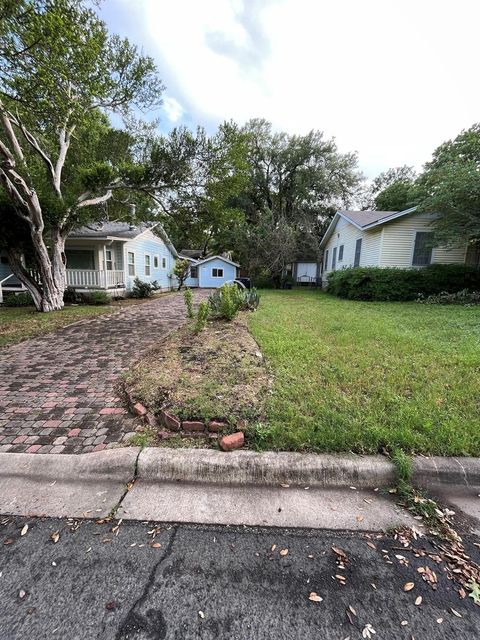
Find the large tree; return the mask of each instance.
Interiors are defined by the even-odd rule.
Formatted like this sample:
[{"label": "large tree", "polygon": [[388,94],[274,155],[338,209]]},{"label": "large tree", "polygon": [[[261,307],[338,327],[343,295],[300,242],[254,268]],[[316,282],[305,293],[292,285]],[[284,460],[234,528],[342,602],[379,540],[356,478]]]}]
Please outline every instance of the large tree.
[{"label": "large tree", "polygon": [[417,182],[419,209],[425,211],[433,211],[439,215],[434,229],[437,242],[448,245],[469,242],[478,248],[480,241],[480,122],[461,132],[457,137],[442,144],[434,151],[432,160],[425,165],[424,171]]},{"label": "large tree", "polygon": [[235,229],[235,238],[242,248],[240,259],[253,274],[265,269],[278,282],[286,264],[298,257],[306,257],[305,251],[314,259],[319,259],[318,242],[327,223],[338,208],[348,206],[352,199],[361,180],[361,175],[357,169],[356,154],[339,152],[334,140],[326,139],[321,131],[316,131],[300,136],[274,131],[271,124],[264,120],[255,119],[246,124],[242,132],[247,135],[248,147],[249,179],[247,187],[237,200],[237,206],[245,212],[245,222],[240,229]]},{"label": "large tree", "polygon": [[414,185],[417,175],[413,167],[405,165],[399,167],[391,168],[379,174],[372,182],[369,189],[368,198],[366,204],[366,208],[372,208],[383,211],[401,211],[406,209],[414,203],[415,197]]},{"label": "large tree", "polygon": [[[105,141],[121,143],[120,134],[114,134],[105,119],[104,113],[115,112],[125,115],[131,108],[146,109],[159,105],[163,87],[152,59],[143,55],[127,40],[109,34],[105,25],[84,0],[0,0],[0,179],[3,190],[0,206],[0,223],[5,227],[17,226],[19,234],[12,233],[8,248],[12,269],[31,292],[38,310],[51,311],[62,307],[65,284],[64,240],[73,227],[101,215],[98,209],[111,199],[114,192],[127,187],[153,185],[160,175],[147,175],[146,170],[122,165],[122,158],[104,157]],[[23,245],[28,245],[38,276],[27,270],[21,258],[21,242],[12,243],[15,235],[22,236]]]}]

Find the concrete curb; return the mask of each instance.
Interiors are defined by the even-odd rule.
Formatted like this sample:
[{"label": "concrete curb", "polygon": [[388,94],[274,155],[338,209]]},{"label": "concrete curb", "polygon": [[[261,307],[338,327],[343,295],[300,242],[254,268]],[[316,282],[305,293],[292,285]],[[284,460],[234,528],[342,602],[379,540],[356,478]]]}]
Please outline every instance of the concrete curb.
[{"label": "concrete curb", "polygon": [[89,453],[84,455],[67,454],[63,455],[51,454],[0,453],[0,479],[26,477],[32,480],[42,481],[79,482],[98,481],[127,482],[134,476],[136,461],[141,448],[135,447],[121,448]]},{"label": "concrete curb", "polygon": [[305,454],[285,452],[270,452],[258,453],[250,451],[238,451],[224,453],[212,450],[186,449],[145,448],[139,456],[137,478],[149,482],[179,481],[221,484],[254,485],[273,485],[284,484],[325,487],[341,487],[374,488],[395,483],[395,467],[383,456],[327,455]]},{"label": "concrete curb", "polygon": [[441,485],[458,485],[467,487],[472,486],[480,486],[480,458],[469,457],[455,458],[432,456],[434,457],[417,457],[413,459],[413,482],[415,486],[421,487],[426,489],[435,487]]}]

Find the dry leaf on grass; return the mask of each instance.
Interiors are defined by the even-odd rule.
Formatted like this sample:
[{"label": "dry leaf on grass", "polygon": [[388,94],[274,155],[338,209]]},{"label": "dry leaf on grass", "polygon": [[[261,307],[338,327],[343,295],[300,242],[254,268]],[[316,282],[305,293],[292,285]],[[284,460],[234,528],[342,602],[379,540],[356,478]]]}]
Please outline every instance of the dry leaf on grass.
[{"label": "dry leaf on grass", "polygon": [[29,528],[28,524],[25,524],[21,531],[20,535],[23,536],[28,532],[28,528]]},{"label": "dry leaf on grass", "polygon": [[413,582],[408,582],[404,585],[403,589],[406,593],[407,592],[413,589],[415,585],[415,583]]},{"label": "dry leaf on grass", "polygon": [[422,597],[423,596],[418,596],[415,601],[415,605],[417,606],[421,605],[423,600]]},{"label": "dry leaf on grass", "polygon": [[50,537],[53,542],[56,543],[59,541],[60,537],[60,532],[58,531],[56,531],[52,533]]},{"label": "dry leaf on grass", "polygon": [[461,618],[463,617],[459,612],[452,608],[450,608],[451,613],[455,616],[459,618]]},{"label": "dry leaf on grass", "polygon": [[150,544],[151,548],[159,548],[161,547],[161,543],[157,542],[154,542]]},{"label": "dry leaf on grass", "polygon": [[284,557],[288,555],[289,552],[287,548],[280,550],[280,556]]},{"label": "dry leaf on grass", "polygon": [[204,612],[200,610],[199,612],[198,610],[198,614],[201,619],[204,619],[205,617],[205,616]]}]

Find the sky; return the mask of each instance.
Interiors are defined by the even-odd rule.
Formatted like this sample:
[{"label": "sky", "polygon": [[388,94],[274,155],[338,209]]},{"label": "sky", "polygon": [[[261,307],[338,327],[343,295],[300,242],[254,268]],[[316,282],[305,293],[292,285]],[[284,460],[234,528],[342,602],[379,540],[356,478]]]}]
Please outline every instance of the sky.
[{"label": "sky", "polygon": [[406,164],[420,169],[438,145],[480,120],[479,42],[480,0],[103,0],[101,15],[112,31],[128,38],[156,60],[166,88],[163,105],[158,114],[162,132],[182,124],[193,128],[200,124],[212,133],[220,122],[232,119],[241,124],[253,117],[261,117],[271,121],[275,129],[301,135],[315,128],[336,139],[340,152],[358,152],[360,168],[369,179],[388,168]]}]

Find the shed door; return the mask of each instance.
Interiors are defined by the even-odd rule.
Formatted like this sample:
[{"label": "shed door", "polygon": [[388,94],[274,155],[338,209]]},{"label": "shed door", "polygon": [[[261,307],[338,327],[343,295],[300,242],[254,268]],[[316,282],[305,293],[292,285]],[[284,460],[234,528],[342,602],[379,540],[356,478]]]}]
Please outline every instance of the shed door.
[{"label": "shed door", "polygon": [[297,268],[297,278],[306,277],[315,279],[317,271],[317,263],[298,263]]}]

